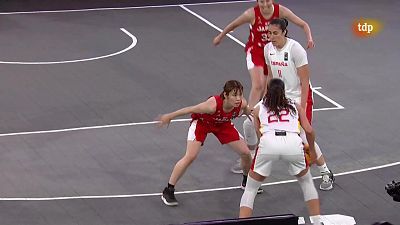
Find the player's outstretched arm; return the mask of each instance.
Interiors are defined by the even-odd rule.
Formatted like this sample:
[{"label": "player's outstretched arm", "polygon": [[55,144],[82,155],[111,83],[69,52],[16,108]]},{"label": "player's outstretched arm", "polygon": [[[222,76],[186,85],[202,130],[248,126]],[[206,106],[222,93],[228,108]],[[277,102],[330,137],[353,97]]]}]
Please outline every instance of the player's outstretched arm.
[{"label": "player's outstretched arm", "polygon": [[315,47],[315,44],[313,40],[311,30],[307,22],[306,22],[299,17],[295,14],[289,9],[281,5],[280,8],[280,17],[285,18],[289,21],[295,24],[303,29],[306,35],[307,41],[307,49]]},{"label": "player's outstretched arm", "polygon": [[216,108],[216,101],[214,97],[210,97],[210,98],[203,102],[193,106],[190,106],[182,108],[173,112],[161,115],[158,120],[158,126],[161,127],[169,124],[171,120],[177,117],[182,116],[193,113],[200,113],[211,114],[215,112]]},{"label": "player's outstretched arm", "polygon": [[230,23],[225,27],[221,33],[216,36],[213,40],[213,44],[216,45],[220,44],[224,36],[238,27],[246,23],[252,23],[252,22],[254,19],[254,12],[253,8],[249,8],[251,9],[248,9]]}]

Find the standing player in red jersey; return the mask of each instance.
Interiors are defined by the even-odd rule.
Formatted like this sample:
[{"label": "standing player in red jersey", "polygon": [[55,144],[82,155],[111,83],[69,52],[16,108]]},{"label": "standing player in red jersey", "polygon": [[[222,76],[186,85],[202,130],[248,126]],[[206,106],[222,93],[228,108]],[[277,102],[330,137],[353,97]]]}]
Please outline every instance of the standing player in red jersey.
[{"label": "standing player in red jersey", "polygon": [[242,184],[243,190],[247,180],[247,174],[250,168],[251,160],[250,151],[242,138],[233,124],[232,119],[238,117],[242,112],[249,116],[251,112],[246,101],[243,97],[243,87],[239,81],[231,80],[225,83],[222,94],[209,97],[206,101],[196,105],[183,108],[171,113],[162,115],[159,120],[159,126],[168,125],[173,118],[191,113],[192,121],[188,132],[186,153],[176,164],[170,177],[168,184],[165,188],[161,197],[165,204],[171,206],[176,206],[178,203],[174,195],[175,185],[198,155],[208,133],[212,133],[217,137],[221,144],[227,144],[236,152],[240,155],[244,173]]},{"label": "standing player in red jersey", "polygon": [[214,45],[219,45],[224,36],[238,27],[246,23],[250,24],[250,32],[248,40],[245,46],[247,66],[250,74],[252,85],[249,97],[249,106],[254,107],[261,98],[265,88],[266,83],[264,74],[267,73],[264,59],[263,50],[265,45],[269,42],[268,33],[268,27],[269,21],[275,18],[285,18],[289,21],[297,25],[303,29],[306,35],[308,41],[307,48],[314,48],[314,43],[309,25],[286,7],[273,2],[273,0],[258,0],[256,6],[248,9],[224,28],[222,32],[215,37],[213,41]]},{"label": "standing player in red jersey", "polygon": [[[268,25],[271,20],[277,18],[284,18],[297,25],[303,29],[307,38],[307,48],[312,48],[315,46],[309,25],[303,20],[296,15],[289,9],[282,5],[276,3],[272,0],[257,0],[257,6],[248,9],[226,26],[221,33],[216,36],[213,41],[213,45],[218,45],[222,40],[224,36],[238,27],[244,24],[250,24],[250,34],[245,48],[246,54],[247,67],[249,71],[251,80],[251,88],[249,96],[249,105],[251,109],[259,102],[265,91],[266,85],[267,68],[265,63],[263,50],[265,45],[270,42],[268,35]],[[254,133],[254,127],[252,122],[248,119],[243,123],[244,136],[249,148],[253,153],[257,145],[257,139],[248,137],[248,133]],[[242,172],[239,162],[231,168],[232,172],[237,173],[242,173]]]}]

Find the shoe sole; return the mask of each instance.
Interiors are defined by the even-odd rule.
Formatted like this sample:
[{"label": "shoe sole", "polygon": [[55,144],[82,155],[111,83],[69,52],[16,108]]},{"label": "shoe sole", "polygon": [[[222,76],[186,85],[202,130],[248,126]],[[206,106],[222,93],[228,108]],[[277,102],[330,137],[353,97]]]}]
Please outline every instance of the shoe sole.
[{"label": "shoe sole", "polygon": [[168,206],[177,206],[178,204],[178,202],[174,203],[170,203],[166,201],[166,200],[162,195],[161,198],[164,204]]},{"label": "shoe sole", "polygon": [[240,170],[235,170],[231,169],[230,171],[235,174],[243,174],[243,171],[242,170],[238,171]]},{"label": "shoe sole", "polygon": [[323,191],[328,191],[333,189],[333,185],[328,188],[324,188],[326,189],[319,187],[319,189]]}]

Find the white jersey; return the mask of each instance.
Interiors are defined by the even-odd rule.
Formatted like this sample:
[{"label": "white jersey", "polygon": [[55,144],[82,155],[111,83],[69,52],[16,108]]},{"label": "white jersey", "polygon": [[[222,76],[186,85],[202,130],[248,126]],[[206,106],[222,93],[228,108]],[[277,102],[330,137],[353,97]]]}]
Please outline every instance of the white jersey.
[{"label": "white jersey", "polygon": [[298,112],[294,103],[290,103],[295,109],[295,113],[293,113],[288,110],[282,110],[279,114],[279,116],[274,115],[274,112],[268,112],[268,108],[263,104],[260,105],[259,115],[260,121],[260,131],[263,135],[264,134],[271,131],[284,131],[296,133],[300,133],[299,117]]},{"label": "white jersey", "polygon": [[304,48],[296,41],[287,37],[287,41],[282,49],[277,49],[271,42],[267,44],[264,48],[264,55],[266,63],[271,69],[273,78],[279,78],[283,80],[285,84],[285,88],[286,96],[291,99],[300,104],[301,96],[301,89],[300,80],[297,74],[297,68],[308,64],[307,54]]}]

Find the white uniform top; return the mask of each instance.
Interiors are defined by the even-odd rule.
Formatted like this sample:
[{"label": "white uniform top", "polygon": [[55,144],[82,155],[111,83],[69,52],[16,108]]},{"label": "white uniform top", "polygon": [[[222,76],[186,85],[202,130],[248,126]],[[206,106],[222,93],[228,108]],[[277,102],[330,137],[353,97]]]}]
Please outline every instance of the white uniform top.
[{"label": "white uniform top", "polygon": [[282,110],[279,114],[279,116],[274,115],[273,111],[269,112],[268,111],[267,107],[263,104],[260,105],[259,115],[260,121],[260,131],[263,135],[264,134],[271,131],[284,131],[296,133],[300,133],[299,118],[298,112],[294,103],[289,103],[295,108],[295,112],[294,114],[292,113],[288,110]]},{"label": "white uniform top", "polygon": [[287,41],[281,50],[272,45],[272,42],[268,43],[264,48],[264,55],[266,63],[271,69],[273,78],[279,78],[283,80],[285,84],[285,88],[286,96],[291,99],[300,104],[301,96],[301,89],[300,80],[297,74],[297,68],[308,64],[307,54],[304,48],[296,41],[287,37]]}]

